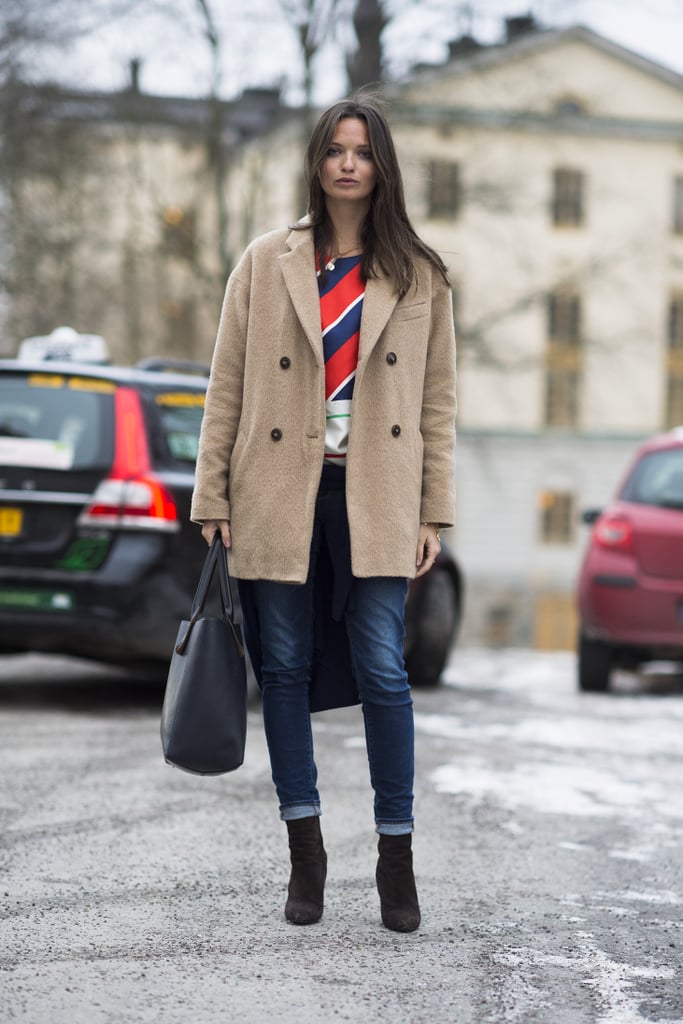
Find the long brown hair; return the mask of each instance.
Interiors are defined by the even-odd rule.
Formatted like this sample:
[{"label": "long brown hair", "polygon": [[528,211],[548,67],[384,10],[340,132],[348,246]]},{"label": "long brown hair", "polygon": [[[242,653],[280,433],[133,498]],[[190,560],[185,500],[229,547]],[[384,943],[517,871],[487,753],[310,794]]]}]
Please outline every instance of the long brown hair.
[{"label": "long brown hair", "polygon": [[339,122],[347,118],[359,119],[365,123],[377,177],[368,212],[362,226],[360,241],[363,249],[361,272],[364,280],[383,274],[393,281],[399,296],[405,296],[415,279],[415,256],[421,256],[431,263],[449,285],[447,268],[439,255],[419,238],[407,215],[402,178],[394,144],[386,117],[376,102],[363,97],[354,97],[335,103],[321,115],[313,131],[306,151],[305,170],[309,193],[309,225],[295,225],[300,228],[311,227],[314,232],[314,243],[320,260],[321,274],[324,278],[326,260],[334,253],[335,235],[320,182],[320,169],[327,155],[330,143]]}]

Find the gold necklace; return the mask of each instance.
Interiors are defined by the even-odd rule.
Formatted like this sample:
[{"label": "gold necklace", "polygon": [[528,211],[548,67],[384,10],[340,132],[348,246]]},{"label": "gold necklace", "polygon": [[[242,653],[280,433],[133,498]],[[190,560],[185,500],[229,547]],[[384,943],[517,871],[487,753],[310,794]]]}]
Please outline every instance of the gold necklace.
[{"label": "gold necklace", "polygon": [[333,257],[325,264],[325,269],[329,272],[334,271],[337,259],[341,258],[349,254],[360,247],[357,243],[349,249],[343,252],[339,252]]}]

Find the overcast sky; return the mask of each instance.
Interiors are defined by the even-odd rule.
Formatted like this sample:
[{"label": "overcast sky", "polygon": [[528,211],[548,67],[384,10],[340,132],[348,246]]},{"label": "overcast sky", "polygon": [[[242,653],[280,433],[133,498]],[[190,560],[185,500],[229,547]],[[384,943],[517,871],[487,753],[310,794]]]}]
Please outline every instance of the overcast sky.
[{"label": "overcast sky", "polygon": [[[405,0],[387,0],[388,10],[399,12],[386,32],[386,47],[393,73],[401,73],[417,61],[438,62],[446,58],[448,41],[469,28],[481,42],[500,42],[504,16],[532,11],[548,26],[583,23],[615,41],[683,74],[683,0],[484,0],[425,0],[418,4]],[[175,0],[178,16],[163,19],[149,15],[137,15],[121,23],[104,28],[44,67],[45,74],[81,88],[118,89],[126,83],[130,59],[138,57],[142,59],[141,86],[145,91],[179,95],[199,95],[208,92],[209,61],[194,0]],[[213,0],[213,8],[222,40],[223,58],[221,94],[229,98],[249,86],[270,86],[283,83],[287,100],[298,103],[301,99],[299,62],[295,38],[276,0]],[[316,66],[316,98],[319,103],[331,102],[344,93],[344,80],[340,45],[332,44],[324,50]],[[354,0],[341,0],[352,7]]]}]

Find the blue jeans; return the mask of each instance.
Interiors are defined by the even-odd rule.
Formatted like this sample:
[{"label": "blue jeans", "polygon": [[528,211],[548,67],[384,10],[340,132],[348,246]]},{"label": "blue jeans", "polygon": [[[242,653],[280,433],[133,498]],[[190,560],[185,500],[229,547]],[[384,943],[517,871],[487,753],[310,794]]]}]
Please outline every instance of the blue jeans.
[{"label": "blue jeans", "polygon": [[[353,578],[345,618],[355,681],[361,698],[377,831],[386,834],[404,834],[413,830],[414,735],[412,701],[403,659],[404,607],[408,581],[402,578]],[[264,722],[273,776],[283,820],[321,814],[309,706],[309,687],[312,671],[313,645],[313,574],[303,585],[260,580],[253,583],[259,618],[262,653],[262,685]]]}]

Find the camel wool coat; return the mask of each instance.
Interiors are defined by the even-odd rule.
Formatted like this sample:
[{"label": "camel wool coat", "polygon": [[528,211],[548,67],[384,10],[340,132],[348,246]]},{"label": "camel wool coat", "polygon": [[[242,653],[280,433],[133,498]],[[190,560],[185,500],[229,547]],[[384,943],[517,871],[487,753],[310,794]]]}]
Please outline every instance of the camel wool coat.
[{"label": "camel wool coat", "polygon": [[[316,498],[324,457],[325,427],[325,372],[312,230],[282,230],[263,235],[252,243],[229,278],[215,346],[201,432],[191,520],[230,519],[232,535],[229,567],[236,578],[302,583],[307,579]],[[454,517],[455,345],[450,289],[428,261],[418,259],[416,283],[401,300],[387,279],[368,279],[363,306],[347,456],[346,491],[353,575],[413,577],[420,522],[452,525]]]}]

